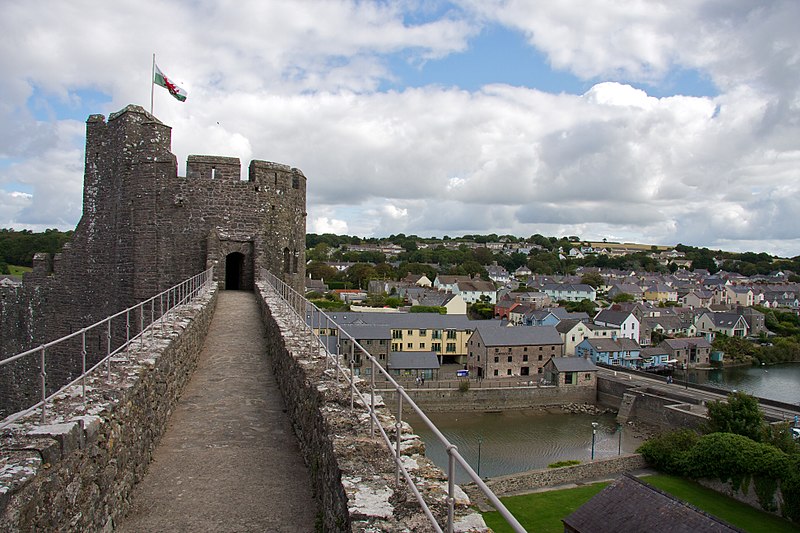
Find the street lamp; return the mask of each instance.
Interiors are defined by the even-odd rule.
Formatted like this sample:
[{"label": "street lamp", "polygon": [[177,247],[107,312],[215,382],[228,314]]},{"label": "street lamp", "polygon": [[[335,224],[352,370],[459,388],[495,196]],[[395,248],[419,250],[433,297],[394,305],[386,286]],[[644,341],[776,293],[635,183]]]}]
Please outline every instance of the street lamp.
[{"label": "street lamp", "polygon": [[481,454],[481,452],[482,439],[480,436],[478,439],[478,451],[477,472],[479,478],[480,476]]},{"label": "street lamp", "polygon": [[685,385],[685,389],[688,390],[688,365],[685,361],[683,364],[684,376]]},{"label": "street lamp", "polygon": [[591,458],[592,462],[594,460],[595,450],[595,446],[596,434],[598,423],[596,422],[592,422],[592,441],[591,454]]}]

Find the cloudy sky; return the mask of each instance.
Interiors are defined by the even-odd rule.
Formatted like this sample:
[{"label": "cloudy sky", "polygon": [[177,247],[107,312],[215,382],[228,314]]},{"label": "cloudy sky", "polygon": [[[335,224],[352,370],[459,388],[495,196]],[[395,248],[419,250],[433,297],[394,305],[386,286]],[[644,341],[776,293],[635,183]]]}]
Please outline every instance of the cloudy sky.
[{"label": "cloudy sky", "polygon": [[370,236],[400,233],[435,236],[475,233],[567,235],[653,244],[688,244],[735,251],[754,250],[792,257],[800,250],[800,2],[747,0],[562,0],[555,2],[512,0],[396,1],[392,2],[239,0],[234,1],[76,0],[4,0],[0,24],[0,227],[70,229],[80,218],[85,120],[92,113],[108,114],[132,102],[149,108],[152,53],[161,69],[190,93],[184,104],[157,87],[154,113],[173,128],[173,148],[183,171],[188,154],[213,154],[274,161],[300,168],[308,178],[308,231]]}]

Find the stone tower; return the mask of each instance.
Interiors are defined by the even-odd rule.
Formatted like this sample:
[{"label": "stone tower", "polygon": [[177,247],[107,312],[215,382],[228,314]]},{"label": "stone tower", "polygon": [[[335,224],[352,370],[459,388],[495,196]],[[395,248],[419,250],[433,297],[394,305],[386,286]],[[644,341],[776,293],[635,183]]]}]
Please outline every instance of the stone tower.
[{"label": "stone tower", "polygon": [[[249,164],[248,180],[241,180],[241,167],[238,158],[194,155],[188,156],[186,176],[177,176],[177,159],[171,152],[171,129],[139,106],[130,105],[108,117],[93,114],[87,121],[83,213],[71,241],[54,257],[36,254],[33,272],[27,274],[21,287],[3,289],[0,302],[0,357],[6,357],[77,330],[146,299],[214,265],[216,279],[224,289],[250,290],[262,270],[270,271],[298,290],[303,288],[305,269],[306,178],[300,170],[281,164],[254,160]],[[11,376],[0,374],[0,390],[23,387],[29,370],[20,365]],[[67,360],[52,372],[67,377],[76,373]]]}]

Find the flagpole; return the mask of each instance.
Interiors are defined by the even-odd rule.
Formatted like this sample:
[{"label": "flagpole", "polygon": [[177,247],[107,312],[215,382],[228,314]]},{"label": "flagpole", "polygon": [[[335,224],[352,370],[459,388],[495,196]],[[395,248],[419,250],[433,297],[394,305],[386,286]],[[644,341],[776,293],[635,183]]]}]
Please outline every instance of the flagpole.
[{"label": "flagpole", "polygon": [[154,85],[155,63],[155,53],[153,53],[152,67],[151,72],[150,82],[151,88],[151,101],[150,114],[153,115],[153,111],[154,89]]}]

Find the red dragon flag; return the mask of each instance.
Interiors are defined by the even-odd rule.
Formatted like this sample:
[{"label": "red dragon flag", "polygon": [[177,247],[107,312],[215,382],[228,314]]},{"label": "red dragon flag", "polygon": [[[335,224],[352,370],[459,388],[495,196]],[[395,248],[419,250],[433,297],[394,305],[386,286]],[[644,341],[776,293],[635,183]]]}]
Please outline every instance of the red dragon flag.
[{"label": "red dragon flag", "polygon": [[181,102],[185,101],[188,95],[186,91],[171,81],[168,77],[164,75],[157,65],[154,65],[154,72],[153,83],[167,89],[171,95]]}]

